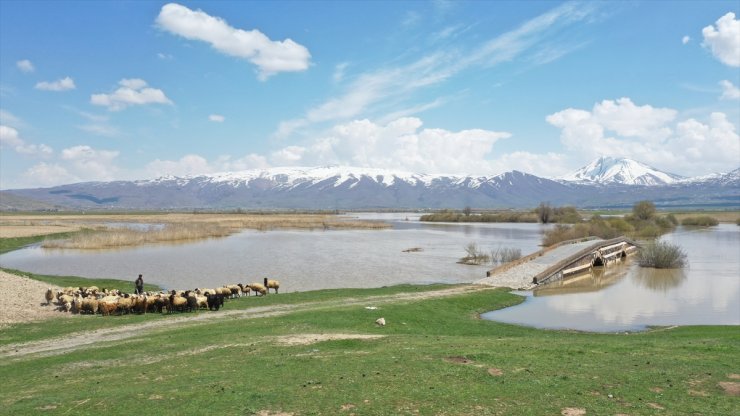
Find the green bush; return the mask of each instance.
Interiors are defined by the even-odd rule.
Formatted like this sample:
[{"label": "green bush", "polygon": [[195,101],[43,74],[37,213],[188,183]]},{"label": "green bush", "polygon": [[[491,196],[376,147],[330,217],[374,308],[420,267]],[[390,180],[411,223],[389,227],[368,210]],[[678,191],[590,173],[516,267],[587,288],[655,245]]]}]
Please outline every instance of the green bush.
[{"label": "green bush", "polygon": [[665,242],[658,241],[645,246],[640,249],[638,262],[641,267],[666,268],[681,268],[687,266],[687,255],[679,246]]},{"label": "green bush", "polygon": [[633,216],[640,220],[649,220],[655,215],[656,209],[654,203],[646,200],[637,202],[633,207]]},{"label": "green bush", "polygon": [[706,215],[700,216],[688,217],[682,220],[681,224],[685,226],[702,226],[706,227],[711,226],[715,226],[719,224],[719,221],[715,218]]}]

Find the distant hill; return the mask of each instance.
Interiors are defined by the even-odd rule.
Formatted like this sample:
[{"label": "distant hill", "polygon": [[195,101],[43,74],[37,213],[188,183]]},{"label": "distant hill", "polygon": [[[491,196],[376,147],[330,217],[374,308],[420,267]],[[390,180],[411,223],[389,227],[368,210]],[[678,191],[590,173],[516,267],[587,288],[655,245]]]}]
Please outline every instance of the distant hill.
[{"label": "distant hill", "polygon": [[3,210],[60,207],[71,209],[156,209],[161,210],[208,209],[369,209],[429,209],[474,207],[479,208],[516,208],[533,207],[544,201],[559,205],[573,205],[585,208],[628,207],[638,200],[650,199],[659,206],[690,207],[740,207],[740,170],[691,179],[661,172],[631,160],[602,158],[578,171],[572,180],[553,180],[517,171],[491,176],[433,175],[388,170],[332,166],[308,168],[276,168],[179,177],[170,176],[149,180],[78,183],[47,188],[7,190],[0,193],[0,203]]}]

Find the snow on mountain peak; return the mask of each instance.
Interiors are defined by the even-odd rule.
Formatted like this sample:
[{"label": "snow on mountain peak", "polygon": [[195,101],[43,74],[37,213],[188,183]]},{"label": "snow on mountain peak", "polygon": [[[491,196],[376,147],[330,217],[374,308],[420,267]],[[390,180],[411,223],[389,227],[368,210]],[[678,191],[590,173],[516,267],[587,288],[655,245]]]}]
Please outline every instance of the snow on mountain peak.
[{"label": "snow on mountain peak", "polygon": [[631,159],[623,158],[600,157],[589,164],[568,175],[561,177],[561,180],[577,182],[581,183],[606,184],[644,185],[647,186],[672,184],[684,178],[680,176],[662,171]]}]

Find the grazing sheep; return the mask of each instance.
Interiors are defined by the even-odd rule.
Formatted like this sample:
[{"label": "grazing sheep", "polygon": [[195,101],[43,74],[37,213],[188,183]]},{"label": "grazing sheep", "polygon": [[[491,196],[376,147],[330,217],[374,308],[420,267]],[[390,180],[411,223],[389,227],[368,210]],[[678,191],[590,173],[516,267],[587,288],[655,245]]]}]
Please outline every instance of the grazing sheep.
[{"label": "grazing sheep", "polygon": [[45,294],[46,306],[50,305],[52,300],[54,299],[54,292],[52,288],[48,288]]},{"label": "grazing sheep", "polygon": [[277,280],[270,279],[266,278],[264,278],[264,285],[267,290],[268,294],[269,293],[269,289],[274,289],[276,294],[278,293],[278,290],[280,286],[280,282]]},{"label": "grazing sheep", "polygon": [[230,293],[230,298],[236,298],[241,297],[241,292],[242,292],[241,288],[237,285],[225,285],[226,288],[229,289]]},{"label": "grazing sheep", "polygon": [[224,296],[220,294],[210,294],[210,293],[206,295],[208,309],[218,311],[221,306],[223,306],[224,300]]},{"label": "grazing sheep", "polygon": [[267,290],[265,286],[259,283],[253,283],[249,285],[248,285],[251,290],[255,292],[256,296],[258,294],[263,296],[267,294]]},{"label": "grazing sheep", "polygon": [[58,304],[60,308],[66,312],[70,312],[72,309],[73,304],[74,300],[74,297],[70,295],[63,294],[58,297]]},{"label": "grazing sheep", "polygon": [[249,296],[250,290],[249,286],[241,283],[238,284],[244,296]]},{"label": "grazing sheep", "polygon": [[168,311],[171,313],[174,309],[175,310],[182,312],[187,308],[187,303],[188,303],[187,299],[179,295],[174,291],[169,298],[169,307]]},{"label": "grazing sheep", "polygon": [[80,297],[80,303],[78,309],[78,313],[88,313],[95,314],[98,309],[98,300],[94,298],[84,298]]},{"label": "grazing sheep", "polygon": [[117,310],[118,304],[117,306],[117,302],[108,300],[106,299],[107,300],[102,300],[98,302],[98,311],[104,316],[108,316],[110,315]]},{"label": "grazing sheep", "polygon": [[130,314],[132,309],[134,305],[134,299],[128,294],[124,294],[124,297],[119,297],[117,302],[118,310],[122,313]]}]

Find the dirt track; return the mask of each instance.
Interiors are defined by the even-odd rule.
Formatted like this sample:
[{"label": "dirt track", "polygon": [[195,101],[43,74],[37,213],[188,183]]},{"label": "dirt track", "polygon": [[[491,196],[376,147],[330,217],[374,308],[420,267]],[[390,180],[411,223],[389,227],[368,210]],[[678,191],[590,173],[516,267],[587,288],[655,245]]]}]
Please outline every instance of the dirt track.
[{"label": "dirt track", "polygon": [[39,356],[53,356],[80,349],[93,347],[98,344],[145,336],[157,331],[209,323],[227,319],[251,319],[281,315],[296,312],[306,312],[341,306],[365,306],[408,301],[413,301],[457,295],[477,291],[494,289],[492,287],[469,285],[433,291],[414,293],[402,293],[393,295],[368,297],[359,299],[347,298],[290,305],[277,305],[219,312],[202,312],[194,314],[180,315],[171,318],[110,328],[75,333],[44,340],[0,346],[0,361],[14,361],[30,355]]},{"label": "dirt track", "polygon": [[52,285],[23,277],[0,271],[0,306],[0,329],[9,325],[17,323],[42,320],[60,316],[63,313],[56,311],[56,305],[45,305],[44,295],[49,287],[55,290],[60,288]]}]

